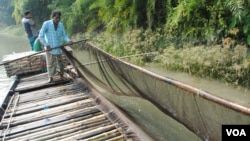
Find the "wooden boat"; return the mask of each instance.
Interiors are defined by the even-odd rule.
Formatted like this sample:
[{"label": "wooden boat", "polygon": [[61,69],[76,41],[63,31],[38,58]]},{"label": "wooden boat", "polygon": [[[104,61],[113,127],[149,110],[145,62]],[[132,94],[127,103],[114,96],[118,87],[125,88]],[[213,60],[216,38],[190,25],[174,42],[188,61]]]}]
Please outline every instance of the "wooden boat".
[{"label": "wooden boat", "polygon": [[[151,140],[151,137],[144,133],[141,129],[131,122],[129,118],[125,116],[120,110],[104,98],[96,91],[87,86],[81,78],[69,79],[73,77],[67,73],[64,75],[68,76],[68,80],[61,80],[56,76],[54,82],[50,83],[47,82],[47,73],[42,71],[40,64],[31,68],[27,68],[25,64],[31,64],[35,62],[40,62],[39,59],[43,60],[42,54],[37,55],[30,61],[24,61],[21,59],[16,60],[16,58],[21,58],[28,55],[34,54],[34,52],[25,52],[23,53],[7,55],[8,61],[17,60],[10,63],[5,64],[7,75],[16,75],[15,81],[9,92],[9,93],[1,107],[0,138],[4,141],[39,140],[63,140],[67,141],[72,140],[94,140],[92,141],[101,140],[136,140]],[[22,69],[21,69],[14,65],[19,63]]]},{"label": "wooden boat", "polygon": [[[101,128],[100,132],[93,130],[101,127],[105,127],[109,128],[111,124],[121,130],[120,134],[114,137],[123,136],[122,140],[208,140],[214,141],[221,140],[222,136],[222,125],[242,124],[245,125],[250,124],[250,111],[249,107],[237,103],[214,95],[208,92],[157,74],[130,63],[107,53],[89,42],[85,42],[78,46],[85,54],[80,55],[85,57],[81,62],[69,52],[64,50],[65,54],[71,66],[68,70],[68,76],[79,81],[73,83],[65,81],[58,81],[54,84],[47,84],[45,74],[37,74],[34,76],[19,77],[16,87],[10,90],[10,95],[4,107],[5,111],[1,125],[2,137],[13,139],[19,137],[32,136],[38,140],[43,139],[48,136],[51,140],[56,139],[62,140],[71,138],[73,140],[90,139],[99,140],[95,138],[105,134],[106,128]],[[133,112],[125,108],[122,100],[118,101],[114,100],[115,95],[142,99],[147,101],[154,106],[163,114],[169,116],[183,126],[173,126],[172,121],[168,117],[160,118],[158,116],[150,114],[143,117],[142,114],[153,112],[149,109],[143,109],[138,112]],[[102,113],[111,123],[106,126],[106,124],[98,124],[98,126],[88,130],[82,129],[85,123],[81,124],[80,123],[92,118],[97,120]],[[92,108],[99,112],[99,115],[92,111],[90,118],[80,115],[88,112]],[[71,130],[71,125],[76,117],[76,122],[82,127],[77,127]],[[97,134],[88,136],[84,134],[89,132]],[[143,121],[151,121],[146,125],[142,124]],[[151,125],[152,119],[158,127]],[[109,94],[101,93],[104,88]],[[77,111],[72,112],[70,107],[74,107]],[[99,102],[103,104],[102,106],[97,106]],[[62,134],[66,137],[59,138]],[[79,74],[79,78],[73,78]],[[23,100],[20,106],[16,106]],[[77,115],[70,115],[75,112]],[[95,120],[92,126],[96,125]],[[85,83],[77,83],[83,81]],[[62,121],[57,120],[62,119]]]}]

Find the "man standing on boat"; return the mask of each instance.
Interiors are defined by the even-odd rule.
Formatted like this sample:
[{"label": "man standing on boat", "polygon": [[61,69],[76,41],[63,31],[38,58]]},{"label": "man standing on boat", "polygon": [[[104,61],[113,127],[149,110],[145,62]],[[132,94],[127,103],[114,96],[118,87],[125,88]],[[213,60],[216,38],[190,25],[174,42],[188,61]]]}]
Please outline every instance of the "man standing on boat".
[{"label": "man standing on boat", "polygon": [[33,50],[33,46],[34,42],[37,37],[37,31],[35,27],[35,23],[33,19],[32,20],[32,15],[31,11],[27,10],[24,13],[24,17],[22,19],[22,23],[26,32],[31,48],[31,50]]},{"label": "man standing on boat", "polygon": [[60,22],[61,14],[61,12],[59,11],[53,11],[52,14],[52,19],[44,22],[41,29],[40,30],[39,34],[39,38],[41,42],[46,50],[50,50],[47,52],[46,53],[46,58],[48,75],[49,79],[48,81],[49,83],[53,81],[53,76],[58,72],[60,76],[61,79],[64,79],[64,67],[62,61],[62,52],[61,48],[58,47],[62,46],[65,43],[72,43],[72,42],[67,35],[65,31],[64,25]]}]

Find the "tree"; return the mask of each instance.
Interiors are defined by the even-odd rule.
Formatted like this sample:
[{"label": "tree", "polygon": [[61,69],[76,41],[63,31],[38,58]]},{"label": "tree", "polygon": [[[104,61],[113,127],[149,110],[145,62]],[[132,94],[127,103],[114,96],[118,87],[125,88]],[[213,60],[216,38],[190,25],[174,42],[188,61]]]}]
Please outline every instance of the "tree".
[{"label": "tree", "polygon": [[61,11],[62,11],[63,16],[62,18],[62,22],[64,23],[69,34],[84,32],[86,32],[88,27],[88,24],[86,23],[89,23],[89,28],[96,29],[99,25],[98,19],[97,16],[97,12],[94,11],[96,10],[89,10],[89,6],[94,2],[91,0],[70,0],[72,1],[64,0],[54,0],[49,6],[50,9],[57,9]]},{"label": "tree", "polygon": [[14,7],[12,5],[10,0],[0,0],[1,5],[0,6],[0,17],[1,21],[0,22],[0,26],[3,25],[1,26],[6,26],[11,25],[15,23],[14,20],[11,15],[13,11]]},{"label": "tree", "polygon": [[51,2],[51,0],[13,0],[14,8],[14,10],[13,14],[12,14],[15,19],[17,24],[19,24],[20,23],[23,16],[24,16],[23,14],[25,10],[30,10],[32,13],[34,19],[37,24],[37,27],[40,27],[44,21],[50,19],[51,11],[48,7],[48,6]]}]

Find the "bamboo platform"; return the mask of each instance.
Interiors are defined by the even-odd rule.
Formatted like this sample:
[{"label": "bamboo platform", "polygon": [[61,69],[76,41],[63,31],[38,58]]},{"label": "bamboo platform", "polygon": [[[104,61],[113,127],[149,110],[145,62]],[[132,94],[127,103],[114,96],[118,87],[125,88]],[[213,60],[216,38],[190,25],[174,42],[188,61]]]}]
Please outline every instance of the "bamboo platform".
[{"label": "bamboo platform", "polygon": [[0,138],[4,141],[15,141],[30,140],[35,141],[42,140],[59,141],[57,140],[66,141],[78,140],[89,141],[108,140],[112,141],[135,140],[148,140],[137,137],[138,134],[143,135],[143,138],[147,136],[134,125],[130,121],[130,120],[121,113],[110,103],[101,97],[101,95],[94,91],[89,89],[84,83],[79,83],[83,81],[79,77],[74,81],[64,81],[55,79],[55,82],[51,83],[47,83],[47,73],[42,73],[40,74],[32,75],[19,78],[19,79],[12,95],[7,99],[9,99],[0,123]]},{"label": "bamboo platform", "polygon": [[[3,56],[2,62],[4,63],[4,67],[8,77],[21,74],[36,73],[42,72],[46,72],[46,56],[45,52],[38,54],[36,53],[38,52],[31,51],[27,51],[29,52],[14,53]],[[63,60],[63,64],[66,66],[70,64],[69,63],[65,56],[66,55],[62,55]],[[68,46],[65,47],[65,48],[68,52],[72,53],[72,49]],[[26,56],[31,56],[29,57],[24,57]],[[36,54],[37,55],[32,55],[32,54]]]}]

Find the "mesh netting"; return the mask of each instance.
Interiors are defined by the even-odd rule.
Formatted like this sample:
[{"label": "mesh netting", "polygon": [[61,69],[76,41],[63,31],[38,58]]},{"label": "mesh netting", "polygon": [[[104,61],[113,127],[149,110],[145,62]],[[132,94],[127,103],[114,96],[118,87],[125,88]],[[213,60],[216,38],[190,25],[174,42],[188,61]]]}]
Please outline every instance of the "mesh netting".
[{"label": "mesh netting", "polygon": [[[209,93],[195,88],[172,79],[161,76],[124,61],[105,52],[88,42],[77,47],[80,52],[74,52],[78,59],[71,59],[72,63],[77,67],[79,72],[86,81],[100,91],[103,91],[104,96],[105,96],[133,118],[142,128],[157,140],[164,140],[168,139],[177,140],[177,139],[184,140],[221,140],[221,126],[224,124],[250,124],[250,110],[244,107],[215,96]],[[167,123],[166,117],[162,118],[156,117],[157,115],[153,115],[152,109],[148,108],[137,103],[126,104],[130,102],[130,101],[123,102],[125,98],[132,97],[135,101],[139,98],[147,101],[156,107],[162,113],[169,116],[180,124],[171,125],[173,121]],[[132,105],[138,109],[133,111],[125,105]],[[156,127],[152,127],[153,124],[159,126],[158,131]],[[167,127],[171,127],[168,131],[164,131]],[[126,96],[121,98],[116,96]],[[184,124],[184,128],[180,126]],[[70,58],[74,58],[72,55]],[[106,95],[105,93],[110,93]]]}]

